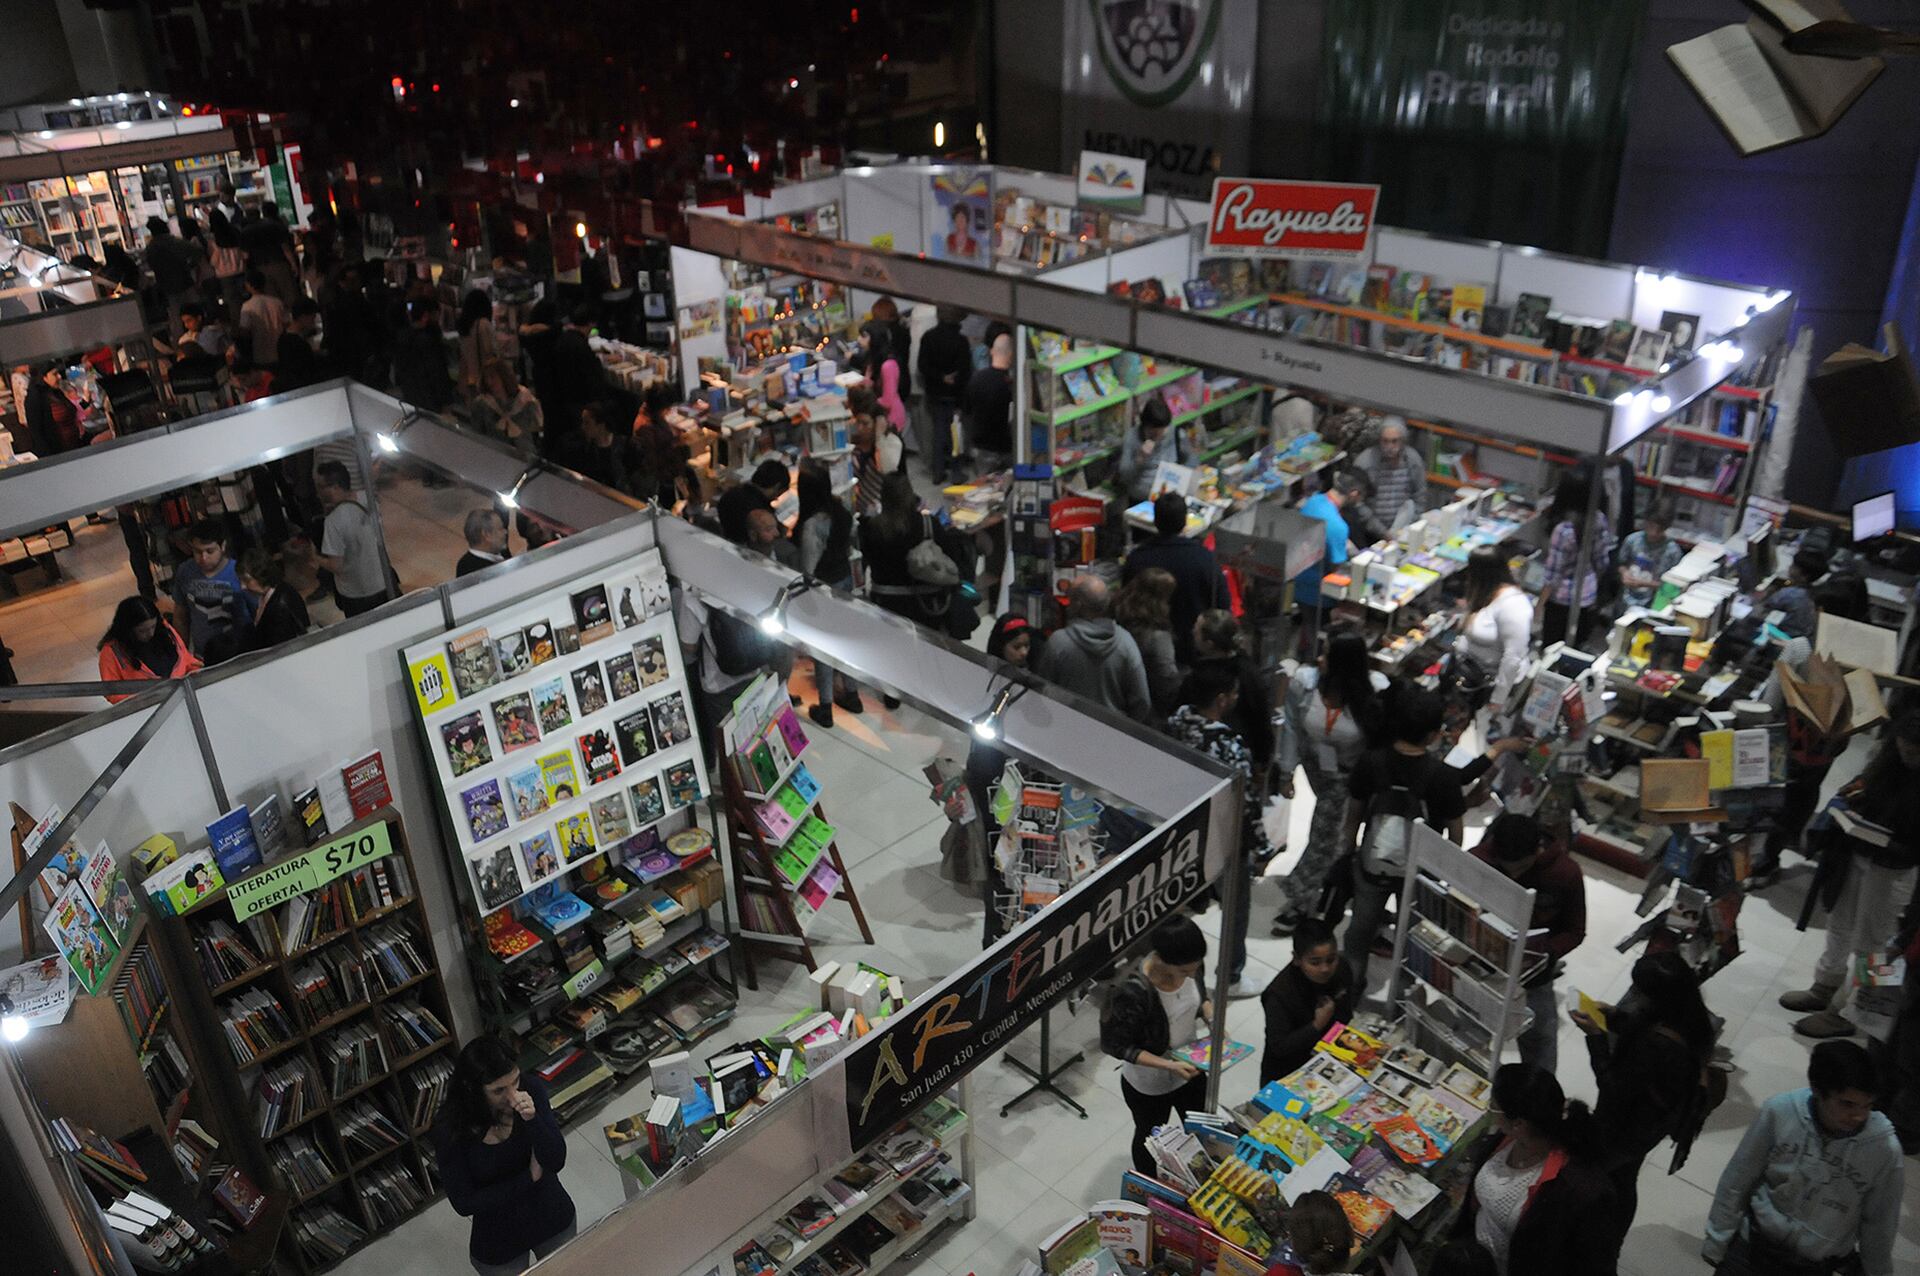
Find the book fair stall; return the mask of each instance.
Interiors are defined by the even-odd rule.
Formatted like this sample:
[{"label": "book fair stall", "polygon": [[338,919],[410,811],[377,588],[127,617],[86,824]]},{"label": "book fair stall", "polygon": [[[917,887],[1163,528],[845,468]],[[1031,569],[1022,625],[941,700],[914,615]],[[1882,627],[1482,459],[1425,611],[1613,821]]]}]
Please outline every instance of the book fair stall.
[{"label": "book fair stall", "polygon": [[[460,1042],[493,1031],[546,1080],[562,1122],[598,1110],[608,1145],[605,1188],[633,1197],[552,1260],[592,1270],[698,1198],[700,1222],[647,1242],[674,1271],[760,1245],[783,1265],[847,1253],[875,1273],[975,1205],[965,1077],[1222,871],[1236,854],[1237,806],[1227,775],[1110,716],[1035,690],[992,709],[995,663],[822,588],[791,597],[786,570],[558,471],[531,472],[510,452],[352,384],[333,383],[120,440],[8,488],[9,518],[56,518],[104,490],[132,498],[213,467],[356,435],[360,452],[389,442],[485,491],[505,492],[573,534],[496,570],[396,600],[360,618],[178,681],[142,684],[123,702],[0,754],[17,867],[3,909],[28,961],[8,973],[4,1103],[46,1161],[38,1187],[77,1245],[143,1269],[324,1271],[414,1219],[446,1190],[428,1140]],[[1070,778],[1083,808],[1124,803],[1137,835],[1088,858],[1056,905],[958,968],[905,976],[869,944],[807,950],[809,912],[858,910],[858,867],[835,846],[833,790],[813,772],[821,752],[765,677],[703,738],[669,596],[696,587],[709,608],[752,622],[777,607],[788,642],[955,724],[991,713],[1001,748],[1031,773]],[[744,950],[780,942],[797,942],[806,978],[754,991]],[[620,1094],[644,1076],[652,1094],[623,1118]]]}]

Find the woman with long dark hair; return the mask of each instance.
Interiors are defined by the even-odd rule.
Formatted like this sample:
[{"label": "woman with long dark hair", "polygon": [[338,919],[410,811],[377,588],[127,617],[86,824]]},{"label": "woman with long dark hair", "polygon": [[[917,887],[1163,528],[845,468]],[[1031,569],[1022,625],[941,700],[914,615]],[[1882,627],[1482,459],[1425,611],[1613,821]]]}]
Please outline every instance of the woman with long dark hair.
[{"label": "woman with long dark hair", "polygon": [[[1227,720],[1250,752],[1254,781],[1263,795],[1275,755],[1276,737],[1272,719],[1276,692],[1264,669],[1252,655],[1250,641],[1240,621],[1227,609],[1210,609],[1197,616],[1192,631],[1193,669],[1209,662],[1223,662],[1233,669],[1239,682],[1239,695]],[[1184,684],[1179,697],[1182,703],[1192,702]]]},{"label": "woman with long dark hair", "polygon": [[1348,781],[1362,754],[1381,743],[1385,715],[1382,697],[1388,679],[1371,670],[1366,637],[1356,629],[1341,625],[1329,630],[1317,666],[1298,671],[1288,683],[1277,754],[1280,793],[1293,798],[1295,767],[1303,767],[1316,800],[1306,851],[1284,884],[1284,900],[1271,932],[1278,937],[1290,934],[1301,920],[1313,915],[1330,869],[1341,855],[1348,800]]},{"label": "woman with long dark hair", "polygon": [[459,1214],[473,1219],[469,1247],[470,1262],[480,1276],[514,1276],[559,1248],[575,1234],[575,1206],[558,1177],[566,1162],[567,1144],[551,1108],[547,1087],[537,1076],[522,1074],[513,1051],[497,1038],[488,1036],[471,1040],[457,1055],[447,1097],[431,1131],[435,1154],[449,1200]]},{"label": "woman with long dark hair", "polygon": [[[109,628],[98,643],[98,666],[103,681],[136,681],[181,678],[204,667],[171,624],[163,618],[152,602],[138,595],[125,598],[118,604]],[[110,703],[119,703],[132,693],[106,696]]]},{"label": "woman with long dark hair", "polygon": [[[801,463],[796,481],[798,508],[794,534],[802,573],[838,589],[851,589],[851,555],[854,519],[850,509],[834,494],[831,475],[823,463],[811,457]],[[817,658],[814,663],[818,702],[808,710],[809,717],[822,728],[833,727],[835,706],[858,715],[863,709],[859,688],[852,680]]]},{"label": "woman with long dark hair", "polygon": [[1675,952],[1642,955],[1632,968],[1630,989],[1618,1005],[1602,1007],[1604,1024],[1575,1009],[1570,1016],[1585,1035],[1598,1090],[1594,1115],[1604,1135],[1602,1161],[1614,1185],[1618,1225],[1623,1239],[1637,1209],[1637,1181],[1644,1159],[1661,1140],[1672,1135],[1677,1141],[1672,1169],[1677,1170],[1687,1154],[1700,1078],[1711,1056],[1715,1031],[1692,968]]},{"label": "woman with long dark hair", "polygon": [[907,410],[902,396],[903,366],[894,347],[896,326],[882,319],[873,319],[861,327],[859,338],[865,357],[865,375],[875,388],[878,403],[895,432],[904,437],[908,422]]},{"label": "woman with long dark hair", "polygon": [[247,263],[239,232],[220,208],[214,207],[208,212],[208,228],[210,241],[209,264],[216,279],[220,297],[229,315],[237,314],[244,299],[242,285]]},{"label": "woman with long dark hair", "polygon": [[1491,1082],[1497,1140],[1476,1169],[1468,1202],[1472,1236],[1493,1255],[1502,1276],[1615,1276],[1619,1237],[1612,1184],[1598,1164],[1599,1134],[1594,1116],[1583,1103],[1568,1101],[1553,1074],[1518,1063],[1501,1066]]},{"label": "woman with long dark hair", "polygon": [[1175,576],[1164,568],[1150,567],[1135,574],[1120,590],[1114,602],[1114,620],[1134,638],[1146,668],[1149,691],[1156,717],[1164,718],[1178,707],[1183,676],[1176,659],[1170,609],[1176,586]]},{"label": "woman with long dark hair", "polygon": [[1470,551],[1464,575],[1466,612],[1454,653],[1471,658],[1488,681],[1488,699],[1482,703],[1502,704],[1526,666],[1534,615],[1533,602],[1515,582],[1506,555],[1496,546],[1482,545]]},{"label": "woman with long dark hair", "polygon": [[1541,591],[1544,607],[1543,643],[1550,644],[1564,640],[1577,645],[1581,635],[1567,632],[1574,600],[1578,598],[1582,616],[1581,633],[1590,629],[1599,595],[1599,581],[1609,570],[1614,557],[1615,537],[1604,510],[1595,509],[1590,540],[1582,557],[1580,541],[1591,492],[1590,483],[1572,470],[1561,477],[1545,521],[1551,530]]}]

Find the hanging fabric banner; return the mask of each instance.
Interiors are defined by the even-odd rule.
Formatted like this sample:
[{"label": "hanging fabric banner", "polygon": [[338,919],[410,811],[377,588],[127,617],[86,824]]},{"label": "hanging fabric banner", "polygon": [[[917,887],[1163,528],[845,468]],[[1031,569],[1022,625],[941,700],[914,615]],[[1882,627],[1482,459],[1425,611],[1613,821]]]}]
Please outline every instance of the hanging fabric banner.
[{"label": "hanging fabric banner", "polygon": [[1149,191],[1198,199],[1208,198],[1215,174],[1247,169],[1258,0],[1061,0],[1065,4],[1061,154],[1069,157],[1090,149],[1144,160]]},{"label": "hanging fabric banner", "polygon": [[1327,6],[1316,142],[1319,176],[1383,184],[1379,217],[1383,223],[1604,257],[1626,129],[1631,72],[1645,9],[1644,0],[1349,0]]}]

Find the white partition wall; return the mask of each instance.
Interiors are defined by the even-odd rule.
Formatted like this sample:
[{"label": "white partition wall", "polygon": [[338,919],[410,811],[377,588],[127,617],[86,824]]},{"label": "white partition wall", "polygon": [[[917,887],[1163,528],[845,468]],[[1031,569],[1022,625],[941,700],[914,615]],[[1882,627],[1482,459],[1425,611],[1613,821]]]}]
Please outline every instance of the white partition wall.
[{"label": "white partition wall", "polygon": [[1492,289],[1499,277],[1502,264],[1500,246],[1491,243],[1458,241],[1384,227],[1378,227],[1372,245],[1371,262],[1429,274],[1446,282],[1481,283]]},{"label": "white partition wall", "polygon": [[723,266],[718,257],[676,245],[671,248],[670,257],[674,286],[675,324],[679,325],[687,308],[706,302],[716,303],[720,308],[721,325],[713,332],[689,339],[680,329],[680,352],[682,363],[682,384],[689,395],[699,387],[698,362],[701,357],[725,358],[727,354],[724,323],[726,284]]}]

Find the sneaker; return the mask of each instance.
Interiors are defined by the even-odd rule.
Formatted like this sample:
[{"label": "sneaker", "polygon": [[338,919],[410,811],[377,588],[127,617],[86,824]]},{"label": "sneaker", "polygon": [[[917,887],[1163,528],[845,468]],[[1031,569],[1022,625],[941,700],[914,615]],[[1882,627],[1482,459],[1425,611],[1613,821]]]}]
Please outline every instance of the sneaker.
[{"label": "sneaker", "polygon": [[1851,1036],[1860,1030],[1842,1014],[1829,1010],[1823,1010],[1816,1013],[1808,1015],[1794,1023],[1793,1030],[1798,1034],[1818,1039],[1838,1038]]},{"label": "sneaker", "polygon": [[1265,987],[1244,973],[1229,987],[1228,994],[1230,1000],[1240,1000],[1260,997]]},{"label": "sneaker", "polygon": [[1274,919],[1270,929],[1271,935],[1275,937],[1287,937],[1292,935],[1304,918],[1296,914],[1283,912]]},{"label": "sneaker", "polygon": [[808,708],[808,716],[817,725],[828,730],[834,726],[833,706],[825,704],[816,704]]}]

